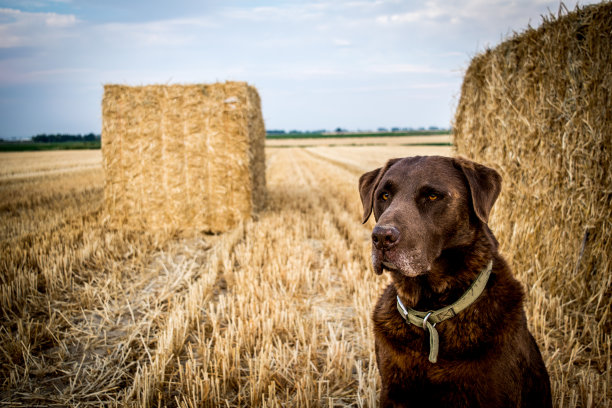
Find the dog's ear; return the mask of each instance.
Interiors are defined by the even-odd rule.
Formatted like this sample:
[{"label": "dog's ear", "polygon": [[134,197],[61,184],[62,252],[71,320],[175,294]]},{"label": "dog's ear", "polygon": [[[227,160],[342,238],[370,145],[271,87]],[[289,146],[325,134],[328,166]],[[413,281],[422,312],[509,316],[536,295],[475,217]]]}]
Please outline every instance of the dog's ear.
[{"label": "dog's ear", "polygon": [[474,212],[479,219],[486,224],[491,210],[500,193],[502,178],[496,170],[463,158],[455,158],[454,161],[463,172],[467,180],[470,189],[472,205]]},{"label": "dog's ear", "polygon": [[362,223],[367,222],[372,211],[373,205],[373,196],[375,190],[386,171],[395,163],[402,159],[390,159],[385,165],[385,166],[363,174],[359,180],[359,188],[362,205],[364,210]]}]

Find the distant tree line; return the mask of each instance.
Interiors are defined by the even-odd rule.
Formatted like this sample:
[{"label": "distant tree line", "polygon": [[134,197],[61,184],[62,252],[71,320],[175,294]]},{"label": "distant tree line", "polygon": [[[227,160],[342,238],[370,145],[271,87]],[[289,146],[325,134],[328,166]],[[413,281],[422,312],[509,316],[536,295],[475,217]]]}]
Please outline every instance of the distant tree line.
[{"label": "distant tree line", "polygon": [[415,128],[411,127],[406,127],[402,128],[398,127],[393,127],[389,129],[384,127],[380,127],[376,130],[379,132],[404,132],[409,131],[407,132],[420,131],[436,131],[445,130],[447,129],[443,129],[436,126],[429,126],[428,128],[422,127]]},{"label": "distant tree line", "polygon": [[291,130],[287,132],[288,131],[282,130],[277,130],[271,129],[273,130],[266,130],[266,134],[271,135],[285,135],[290,134],[288,135],[307,134],[319,134],[326,133],[326,129],[314,130],[301,131],[299,130]]},{"label": "distant tree line", "polygon": [[394,127],[390,128],[380,127],[375,131],[364,131],[360,130],[356,131],[352,131],[341,127],[337,127],[331,132],[325,129],[300,131],[301,130],[292,130],[288,131],[275,129],[266,130],[266,134],[270,136],[296,135],[305,134],[303,135],[336,133],[366,133],[370,132],[375,133],[388,133],[411,132],[439,132],[437,131],[445,132],[450,130],[433,126],[429,127],[421,127],[417,128],[407,127]]},{"label": "distant tree line", "polygon": [[65,134],[40,134],[32,137],[33,142],[49,143],[66,142],[71,142],[94,141],[100,141],[102,136],[92,133],[84,135],[79,134],[75,135]]}]

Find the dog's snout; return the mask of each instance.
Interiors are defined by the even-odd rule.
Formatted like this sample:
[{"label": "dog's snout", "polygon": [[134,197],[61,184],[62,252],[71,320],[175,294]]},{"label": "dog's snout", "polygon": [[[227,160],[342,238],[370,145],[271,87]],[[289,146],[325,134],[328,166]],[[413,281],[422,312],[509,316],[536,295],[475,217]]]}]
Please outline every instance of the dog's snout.
[{"label": "dog's snout", "polygon": [[400,234],[399,230],[393,226],[376,226],[373,230],[372,235],[372,239],[373,243],[377,249],[388,249],[397,243],[398,239],[399,241]]}]

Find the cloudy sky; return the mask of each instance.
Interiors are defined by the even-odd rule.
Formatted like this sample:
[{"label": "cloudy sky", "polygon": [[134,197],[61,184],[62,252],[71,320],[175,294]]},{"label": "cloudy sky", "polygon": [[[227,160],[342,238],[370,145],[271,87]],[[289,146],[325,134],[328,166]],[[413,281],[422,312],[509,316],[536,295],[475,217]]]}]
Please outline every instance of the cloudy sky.
[{"label": "cloudy sky", "polygon": [[542,16],[559,11],[559,2],[544,0],[471,0],[453,1],[353,0],[275,1],[237,0],[137,1],[115,0],[0,0],[0,138],[27,137],[41,133],[99,133],[101,125],[101,101],[104,83],[118,83],[132,85],[186,83],[206,83],[229,80],[245,81],[257,87],[262,98],[263,114],[267,129],[375,129],[379,127],[449,127],[459,94],[463,72],[475,54],[497,44],[513,32],[539,26]]}]

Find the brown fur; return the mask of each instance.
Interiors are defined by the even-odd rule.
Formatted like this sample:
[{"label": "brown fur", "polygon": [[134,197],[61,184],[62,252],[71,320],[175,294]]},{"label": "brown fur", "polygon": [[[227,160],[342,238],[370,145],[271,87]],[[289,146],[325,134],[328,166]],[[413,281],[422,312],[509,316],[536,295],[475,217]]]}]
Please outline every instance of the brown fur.
[{"label": "brown fur", "polygon": [[[381,274],[384,268],[391,273],[392,281],[377,302],[373,315],[377,362],[382,382],[380,405],[384,407],[551,407],[550,383],[540,352],[528,329],[522,303],[524,294],[522,288],[497,250],[497,242],[487,225],[489,213],[501,189],[501,177],[494,170],[466,160],[432,156],[390,160],[385,167],[361,175],[359,187],[366,221],[372,211],[377,221],[373,234],[372,257],[375,271]],[[422,311],[436,310],[456,301],[465,291],[492,258],[493,269],[485,290],[475,302],[456,316],[437,325],[440,341],[438,360],[435,364],[428,361],[429,346],[428,334],[421,328],[405,322],[396,309],[396,295],[400,296],[405,306]]]}]

